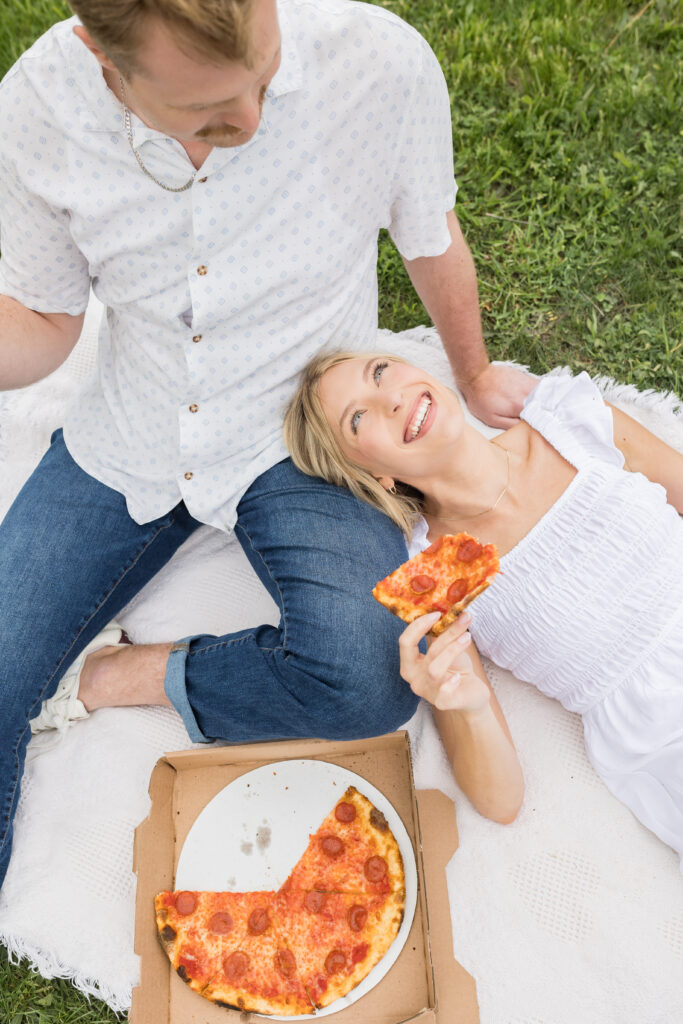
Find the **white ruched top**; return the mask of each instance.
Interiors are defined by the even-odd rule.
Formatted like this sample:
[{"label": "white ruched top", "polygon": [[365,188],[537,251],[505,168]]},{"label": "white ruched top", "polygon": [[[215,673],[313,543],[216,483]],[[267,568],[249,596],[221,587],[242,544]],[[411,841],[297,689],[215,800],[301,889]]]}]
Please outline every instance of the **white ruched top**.
[{"label": "white ruched top", "polygon": [[[668,501],[663,487],[624,469],[624,457],[614,443],[612,414],[587,374],[577,376],[553,375],[542,378],[526,402],[521,415],[578,471],[564,493],[524,538],[501,561],[501,576],[471,607],[471,633],[480,653],[583,716],[586,749],[595,768],[612,791],[648,826],[683,857],[683,520]],[[423,519],[416,526],[410,555],[427,547],[427,526]]]}]

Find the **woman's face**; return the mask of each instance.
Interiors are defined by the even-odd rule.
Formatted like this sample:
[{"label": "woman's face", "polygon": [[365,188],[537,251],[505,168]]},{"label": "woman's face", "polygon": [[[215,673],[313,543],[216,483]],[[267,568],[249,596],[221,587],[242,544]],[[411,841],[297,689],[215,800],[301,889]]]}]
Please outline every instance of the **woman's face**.
[{"label": "woman's face", "polygon": [[454,392],[417,367],[382,355],[369,358],[361,356],[337,364],[325,373],[319,382],[319,395],[324,413],[343,452],[353,463],[367,469],[387,487],[396,480],[420,487],[420,480],[436,471],[446,456],[450,446],[460,435],[464,422],[461,406]]}]

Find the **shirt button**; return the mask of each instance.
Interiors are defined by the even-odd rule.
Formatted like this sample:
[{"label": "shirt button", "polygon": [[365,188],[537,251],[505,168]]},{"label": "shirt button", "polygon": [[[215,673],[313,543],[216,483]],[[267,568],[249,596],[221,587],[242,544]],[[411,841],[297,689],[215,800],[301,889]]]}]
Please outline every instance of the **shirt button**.
[{"label": "shirt button", "polygon": [[194,413],[198,412],[198,405],[196,404],[191,404],[189,407],[189,412]]},{"label": "shirt button", "polygon": [[193,478],[193,474],[190,470],[184,474],[185,479],[187,480],[191,480]]},{"label": "shirt button", "polygon": [[201,276],[202,276],[206,275],[207,271],[207,267],[204,265],[200,265],[197,269],[197,273]]},{"label": "shirt button", "polygon": [[208,180],[206,176],[203,177],[199,179],[198,180],[199,183],[204,183]]},{"label": "shirt button", "polygon": [[198,334],[194,336],[193,336],[192,340],[194,343],[198,343],[202,338],[202,334]]}]

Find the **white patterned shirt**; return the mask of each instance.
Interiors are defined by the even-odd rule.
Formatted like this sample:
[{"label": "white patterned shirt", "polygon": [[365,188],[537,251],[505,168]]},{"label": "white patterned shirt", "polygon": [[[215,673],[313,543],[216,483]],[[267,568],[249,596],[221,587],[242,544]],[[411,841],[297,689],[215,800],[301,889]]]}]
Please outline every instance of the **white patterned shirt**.
[{"label": "white patterned shirt", "polygon": [[[73,33],[74,19],[55,25],[13,66],[0,87],[0,291],[38,312],[80,314],[87,305],[90,286],[106,308],[99,338],[98,365],[67,414],[63,436],[74,459],[87,473],[125,495],[130,515],[141,524],[163,515],[183,499],[195,519],[225,530],[234,526],[239,498],[258,475],[286,456],[281,434],[282,414],[303,365],[323,347],[373,348],[377,326],[377,236],[386,227],[404,258],[441,255],[451,243],[445,215],[455,201],[449,100],[443,76],[430,47],[414,29],[380,7],[343,0],[281,0],[282,63],[268,90],[259,131],[241,147],[211,150],[189,191],[173,194],[157,186],[139,169],[125,134],[121,104],[105,84],[100,65]],[[133,117],[134,140],[149,171],[171,186],[185,182],[193,170],[183,146]]]}]

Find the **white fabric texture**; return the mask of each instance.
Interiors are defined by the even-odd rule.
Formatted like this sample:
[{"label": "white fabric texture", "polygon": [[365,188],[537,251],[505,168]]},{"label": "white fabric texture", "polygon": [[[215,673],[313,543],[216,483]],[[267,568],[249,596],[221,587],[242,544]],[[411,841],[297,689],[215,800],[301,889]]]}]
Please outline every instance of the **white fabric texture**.
[{"label": "white fabric texture", "polygon": [[612,415],[588,374],[552,375],[542,379],[528,398],[521,416],[578,470],[563,494],[523,539],[500,560],[501,577],[473,605],[470,631],[480,653],[582,716],[589,759],[609,788],[650,828],[683,857],[683,520],[667,501],[665,489],[639,473],[625,472],[623,455],[614,444]]},{"label": "white fabric texture", "polygon": [[[683,1000],[683,899],[677,858],[614,799],[593,771],[584,754],[580,719],[526,684],[488,665],[493,685],[507,715],[524,767],[528,792],[516,823],[500,827],[478,816],[455,786],[428,707],[422,705],[410,724],[417,788],[440,788],[456,801],[460,845],[448,868],[455,955],[476,979],[482,1024],[670,1024],[681,1019]],[[163,709],[107,709],[72,727],[62,744],[29,765],[23,784],[11,864],[0,898],[0,938],[17,957],[26,957],[46,976],[64,976],[118,1010],[127,1008],[139,968],[133,951],[134,879],[131,870],[133,829],[148,813],[147,781],[156,759],[166,751],[188,746],[187,735],[176,713]],[[254,577],[237,544],[218,531],[202,527],[120,617],[134,642],[154,642],[202,631],[221,632],[263,621],[276,622],[277,610]],[[50,378],[24,391],[0,394],[1,515],[45,448],[78,381],[92,366],[98,312],[92,304],[83,338],[65,365]],[[611,398],[683,451],[683,416],[677,400],[604,383]],[[399,352],[450,384],[448,364],[433,330],[420,328],[394,337],[382,331],[377,348]]]},{"label": "white fabric texture", "polygon": [[[238,499],[255,478],[285,456],[279,425],[299,368],[325,344],[363,348],[373,341],[377,325],[377,235],[386,227],[405,258],[440,255],[451,243],[445,215],[455,202],[449,98],[444,76],[429,46],[413,28],[380,7],[341,0],[279,0],[283,61],[267,92],[261,124],[254,136],[240,147],[212,150],[188,192],[170,194],[143,174],[128,144],[121,105],[104,81],[98,61],[72,32],[76,18],[53,26],[10,70],[0,88],[0,221],[3,225],[0,291],[41,312],[83,312],[90,285],[109,313],[101,328],[99,369],[84,381],[64,420],[64,440],[77,463],[100,481],[125,494],[130,514],[138,523],[156,519],[183,499],[195,519],[219,528],[232,528]],[[162,181],[174,186],[187,180],[193,169],[181,145],[132,117],[134,141],[147,168]]]}]

